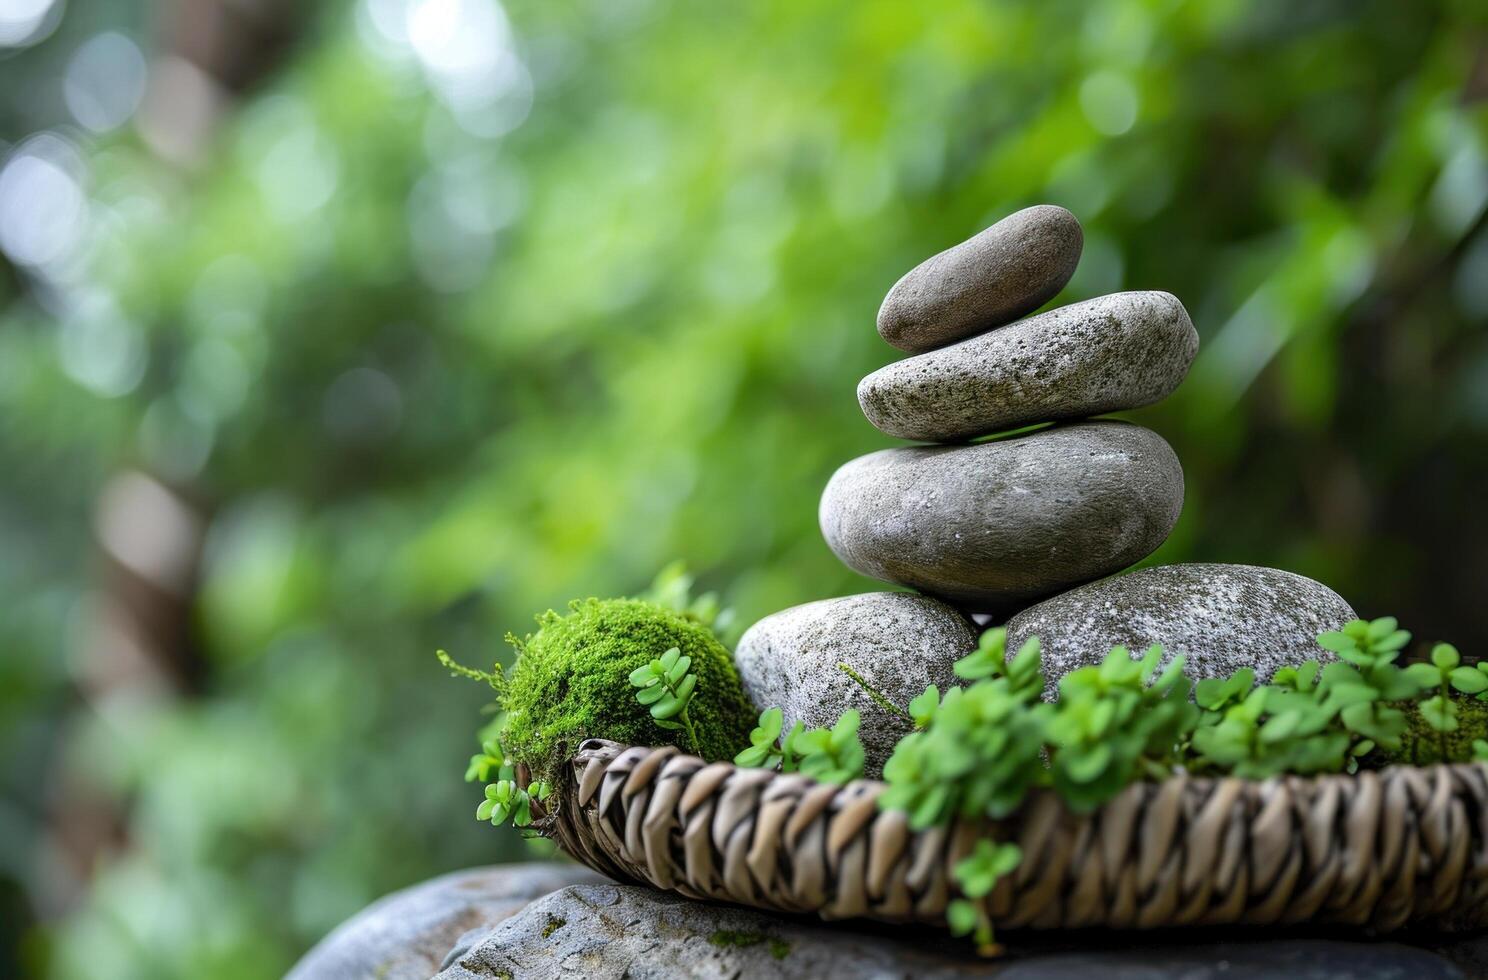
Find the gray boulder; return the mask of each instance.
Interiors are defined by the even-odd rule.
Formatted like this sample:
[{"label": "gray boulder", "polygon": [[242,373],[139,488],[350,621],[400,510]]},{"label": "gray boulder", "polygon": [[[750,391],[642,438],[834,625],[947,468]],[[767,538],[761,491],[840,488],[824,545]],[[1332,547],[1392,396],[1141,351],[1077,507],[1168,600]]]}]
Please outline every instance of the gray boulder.
[{"label": "gray boulder", "polygon": [[865,377],[857,389],[860,406],[871,423],[889,435],[909,439],[948,442],[1043,422],[1078,418],[1146,406],[1167,397],[1185,377],[1198,349],[1199,338],[1182,304],[1168,292],[1122,292],[1055,309],[944,348],[893,363]]},{"label": "gray boulder", "polygon": [[1058,678],[1079,667],[1100,662],[1112,646],[1123,645],[1137,655],[1156,642],[1165,646],[1165,662],[1178,652],[1186,656],[1186,673],[1195,678],[1224,676],[1246,666],[1254,669],[1259,680],[1268,680],[1278,668],[1311,659],[1328,662],[1337,658],[1317,645],[1314,637],[1358,617],[1348,603],[1323,584],[1286,571],[1254,566],[1194,563],[1152,567],[1076,588],[1018,613],[1007,622],[1009,647],[1014,649],[1032,635],[1040,636],[1049,696],[1054,695]]},{"label": "gray boulder", "polygon": [[1044,304],[1063,288],[1076,268],[1083,245],[1083,232],[1076,218],[1064,208],[1042,204],[1016,212],[968,240],[927,259],[900,279],[886,296],[876,320],[879,333],[891,345],[910,352],[925,351],[1010,322]]},{"label": "gray boulder", "polygon": [[573,884],[604,881],[597,873],[576,865],[538,862],[479,868],[455,872],[385,896],[338,927],[313,948],[287,975],[287,980],[346,980],[377,977],[381,980],[425,980],[441,968],[448,953],[461,937],[472,930],[484,931],[521,910],[534,899]]},{"label": "gray boulder", "polygon": [[820,504],[820,524],[829,546],[846,565],[866,575],[912,587],[978,611],[1006,613],[1057,592],[1125,568],[1151,553],[1165,540],[1181,513],[1184,474],[1174,452],[1158,434],[1128,423],[1102,420],[1063,425],[1011,438],[959,447],[906,447],[883,450],[846,463],[829,481]]},{"label": "gray boulder", "polygon": [[1000,980],[1084,980],[1094,975],[1107,980],[1233,980],[1237,978],[1290,977],[1299,980],[1453,980],[1465,975],[1452,961],[1427,950],[1390,942],[1350,942],[1253,932],[1188,930],[1162,939],[1150,933],[1064,936],[1057,933],[1000,934],[1010,953],[1004,960],[977,959],[968,940],[958,940],[939,930],[913,929],[860,921],[829,924],[689,900],[647,888],[604,884],[569,887],[535,902],[458,953],[436,980],[583,977],[593,980],[643,980],[682,977],[723,980],[738,978],[894,980],[996,977]]},{"label": "gray boulder", "polygon": [[877,778],[896,741],[910,730],[911,724],[877,704],[837,664],[846,663],[893,703],[903,707],[932,683],[944,690],[957,682],[951,666],[975,648],[977,635],[968,619],[950,606],[928,597],[906,593],[879,592],[818,601],[781,611],[757,622],[742,636],[735,658],[747,694],[759,707],[781,707],[787,728],[799,720],[809,727],[829,727],[847,709],[857,709],[861,714],[860,737],[865,749],[867,775]]},{"label": "gray boulder", "polygon": [[538,901],[490,931],[437,975],[437,980],[492,980],[497,977],[534,978],[580,976],[593,980],[639,980],[682,977],[728,980],[740,977],[805,978],[853,977],[869,980],[916,977],[957,977],[986,975],[966,944],[939,933],[914,942],[785,919],[733,906],[710,904],[643,887],[607,885],[569,887]]}]

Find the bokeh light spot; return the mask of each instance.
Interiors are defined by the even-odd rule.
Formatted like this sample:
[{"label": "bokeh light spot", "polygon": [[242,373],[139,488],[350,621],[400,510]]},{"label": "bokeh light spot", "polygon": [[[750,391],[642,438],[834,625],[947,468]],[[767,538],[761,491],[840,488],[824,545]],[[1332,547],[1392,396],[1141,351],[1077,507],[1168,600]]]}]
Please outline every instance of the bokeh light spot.
[{"label": "bokeh light spot", "polygon": [[1138,118],[1139,100],[1135,87],[1124,75],[1111,71],[1098,71],[1087,77],[1081,85],[1079,95],[1081,108],[1089,122],[1099,133],[1109,136],[1118,136],[1130,131]]},{"label": "bokeh light spot", "polygon": [[127,121],[137,109],[145,92],[147,69],[145,59],[138,46],[129,38],[117,32],[104,32],[81,45],[69,62],[63,82],[64,97],[69,111],[81,125],[92,131],[101,133],[115,129]]}]

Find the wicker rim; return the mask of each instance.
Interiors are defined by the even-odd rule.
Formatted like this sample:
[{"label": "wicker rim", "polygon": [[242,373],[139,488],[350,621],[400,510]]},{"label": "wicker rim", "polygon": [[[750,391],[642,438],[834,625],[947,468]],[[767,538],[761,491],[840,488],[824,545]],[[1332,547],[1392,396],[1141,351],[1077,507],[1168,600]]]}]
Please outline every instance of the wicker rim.
[{"label": "wicker rim", "polygon": [[1401,766],[1351,776],[1281,777],[1263,781],[1178,775],[1161,783],[1136,783],[1090,814],[1073,814],[1049,791],[1035,791],[1015,815],[998,822],[958,821],[950,827],[911,831],[904,813],[877,808],[883,783],[861,779],[840,787],[801,776],[706,762],[672,747],[642,748],[592,738],[559,770],[555,810],[538,810],[536,827],[573,857],[606,875],[705,899],[833,919],[864,917],[897,922],[943,923],[947,902],[959,896],[949,870],[985,836],[1019,843],[1025,859],[986,899],[989,914],[1007,928],[1153,928],[1189,925],[1329,923],[1359,925],[1384,933],[1413,923],[1456,931],[1488,926],[1488,764]]}]

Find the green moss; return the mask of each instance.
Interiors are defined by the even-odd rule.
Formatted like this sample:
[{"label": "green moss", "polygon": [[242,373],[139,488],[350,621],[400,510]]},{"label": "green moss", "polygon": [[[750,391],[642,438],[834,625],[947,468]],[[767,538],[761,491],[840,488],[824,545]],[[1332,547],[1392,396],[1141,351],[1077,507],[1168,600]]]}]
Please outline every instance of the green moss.
[{"label": "green moss", "polygon": [[567,615],[549,611],[538,618],[539,632],[516,644],[520,653],[500,700],[507,716],[503,741],[506,752],[544,778],[586,738],[597,737],[635,745],[679,744],[682,733],[661,729],[637,701],[628,674],[674,646],[690,657],[699,688],[688,710],[698,735],[700,754],[709,761],[728,759],[746,744],[757,714],[744,693],[730,653],[707,626],[689,617],[640,599],[586,600],[573,602]]},{"label": "green moss", "polygon": [[1460,695],[1454,695],[1453,700],[1458,708],[1458,729],[1442,735],[1431,728],[1420,714],[1419,703],[1399,704],[1408,717],[1408,728],[1402,739],[1401,750],[1390,754],[1387,761],[1423,765],[1443,761],[1443,747],[1445,747],[1445,761],[1466,762],[1473,758],[1473,740],[1488,738],[1488,703]]}]

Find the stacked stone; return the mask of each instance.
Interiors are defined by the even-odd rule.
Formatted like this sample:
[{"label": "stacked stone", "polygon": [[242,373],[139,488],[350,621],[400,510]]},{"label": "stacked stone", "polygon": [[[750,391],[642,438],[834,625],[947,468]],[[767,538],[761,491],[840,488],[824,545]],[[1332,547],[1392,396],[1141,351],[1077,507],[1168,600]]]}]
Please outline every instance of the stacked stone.
[{"label": "stacked stone", "polygon": [[1099,660],[1114,644],[1142,650],[1155,641],[1187,655],[1191,673],[1209,677],[1248,665],[1267,678],[1276,665],[1320,655],[1312,637],[1355,616],[1331,590],[1289,572],[1229,565],[1171,566],[1098,582],[1151,554],[1170,534],[1182,510],[1184,485],[1180,462],[1165,440],[1143,426],[1093,416],[1155,404],[1187,376],[1199,339],[1184,306],[1166,291],[1121,292],[1028,316],[1066,286],[1079,260],[1084,237],[1077,219],[1062,207],[1026,208],[916,267],[891,288],[878,315],[878,330],[886,341],[912,355],[863,378],[857,394],[867,420],[888,435],[932,444],[885,449],[847,463],[830,479],[820,503],[820,523],[828,544],[843,562],[860,573],[924,593],[883,592],[815,602],[766,617],[744,634],[736,658],[746,689],[757,704],[782,706],[787,720],[828,726],[849,706],[863,712],[863,739],[872,775],[908,724],[872,701],[837,665],[842,662],[901,706],[932,682],[943,690],[957,683],[951,665],[975,646],[976,628],[967,616],[1008,625],[1010,643],[1038,633],[1043,641],[1050,695],[1063,672]]},{"label": "stacked stone", "polygon": [[[956,446],[893,447],[842,466],[829,483],[821,501],[821,524],[830,548],[853,570],[941,597],[972,611],[1004,615],[1049,595],[1123,569],[1154,551],[1172,530],[1183,505],[1183,471],[1163,438],[1145,428],[1117,421],[1069,421],[1153,404],[1170,394],[1185,377],[1197,351],[1198,337],[1182,303],[1165,292],[1120,292],[1019,320],[1060,291],[1074,272],[1084,239],[1078,220],[1064,208],[1040,205],[1019,212],[910,271],[890,291],[878,316],[879,333],[890,343],[914,354],[864,378],[857,393],[867,419],[888,435]],[[965,440],[1052,421],[1067,423],[1026,434],[963,446]]]}]

